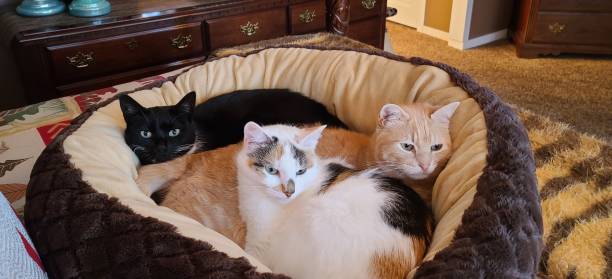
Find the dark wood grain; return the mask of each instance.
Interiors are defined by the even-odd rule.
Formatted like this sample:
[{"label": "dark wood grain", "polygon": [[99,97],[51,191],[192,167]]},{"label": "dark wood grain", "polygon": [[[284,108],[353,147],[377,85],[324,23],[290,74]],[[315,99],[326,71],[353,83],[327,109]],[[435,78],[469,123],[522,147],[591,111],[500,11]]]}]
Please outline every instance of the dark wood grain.
[{"label": "dark wood grain", "polygon": [[[27,18],[16,15],[13,6],[0,11],[0,39],[14,55],[20,75],[28,102],[37,102],[125,82],[200,62],[214,49],[292,34],[299,34],[326,30],[339,34],[347,34],[351,21],[349,0],[139,0],[129,1],[111,0],[113,11],[105,16],[90,18],[78,18],[63,14],[49,17]],[[383,45],[386,0],[378,0],[371,9],[362,10],[361,2],[354,2],[357,16],[356,29],[350,35],[382,49]],[[191,36],[191,42],[183,48],[172,47],[171,39],[180,36]],[[239,27],[249,22],[258,24],[258,29],[250,36],[245,35]],[[301,22],[298,16],[307,9],[314,11],[316,15],[311,22]],[[70,63],[68,57],[90,56],[86,63]]]},{"label": "dark wood grain", "polygon": [[327,4],[328,15],[327,24],[329,31],[339,35],[344,35],[348,33],[350,21],[350,5],[349,0],[326,0]]},{"label": "dark wood grain", "polygon": [[351,21],[358,21],[363,19],[368,18],[374,17],[380,15],[383,2],[382,0],[350,0],[350,9],[351,9],[350,13]]},{"label": "dark wood grain", "polygon": [[612,45],[612,13],[598,13],[594,14],[580,13],[560,13],[542,12],[538,14],[538,19],[534,26],[534,34],[531,40],[535,43],[550,43],[571,44],[594,45]]},{"label": "dark wood grain", "polygon": [[[186,58],[197,55],[204,55],[203,41],[200,23],[186,24],[163,29],[159,29],[146,32],[125,35],[73,44],[46,47],[50,54],[51,64],[56,80],[61,83],[68,82],[73,82],[98,75],[108,74],[162,63]],[[76,57],[83,54],[91,56],[93,60],[82,67],[78,67],[70,63],[69,57]]]},{"label": "dark wood grain", "polygon": [[612,12],[612,1],[608,0],[541,0],[539,11],[557,11],[580,12]]},{"label": "dark wood grain", "polygon": [[[286,9],[275,9],[273,10],[249,13],[230,17],[208,20],[206,22],[206,30],[210,37],[210,49],[214,50],[219,48],[237,45],[267,39],[283,36],[288,33]],[[251,36],[240,29],[250,24],[256,28]]]},{"label": "dark wood grain", "polygon": [[607,12],[612,6],[612,1],[606,0],[562,0],[520,0],[512,27],[511,34],[516,47],[517,56],[525,58],[534,58],[540,55],[557,54],[566,53],[612,54],[612,12]]},{"label": "dark wood grain", "polygon": [[115,85],[122,83],[133,81],[140,78],[153,76],[203,62],[206,57],[202,56],[197,56],[191,58],[153,66],[141,68],[130,71],[100,77],[59,86],[55,89],[59,92],[58,96],[67,96]]},{"label": "dark wood grain", "polygon": [[349,31],[348,36],[349,37],[362,42],[378,47],[382,44],[379,30],[381,22],[379,21],[384,20],[379,17],[375,17],[373,18],[351,23],[351,27]]},{"label": "dark wood grain", "polygon": [[[290,24],[290,34],[301,34],[320,31],[325,29],[325,25],[326,21],[325,19],[326,15],[325,3],[321,1],[315,1],[306,3],[291,5],[289,8]],[[308,15],[313,16],[312,21],[308,21],[309,19],[305,16]]]}]

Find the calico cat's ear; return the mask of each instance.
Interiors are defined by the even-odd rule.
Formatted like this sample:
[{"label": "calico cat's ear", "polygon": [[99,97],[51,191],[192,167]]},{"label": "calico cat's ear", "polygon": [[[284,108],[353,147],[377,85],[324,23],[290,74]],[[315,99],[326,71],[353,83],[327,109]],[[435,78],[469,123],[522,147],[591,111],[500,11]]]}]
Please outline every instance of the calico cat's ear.
[{"label": "calico cat's ear", "polygon": [[389,127],[405,119],[406,116],[403,110],[400,106],[393,104],[385,104],[381,109],[379,113],[379,118],[378,125],[380,128]]},{"label": "calico cat's ear", "polygon": [[119,98],[120,106],[123,113],[124,117],[126,120],[130,117],[138,115],[147,109],[142,106],[136,101],[132,98],[126,94],[127,95],[121,95]]},{"label": "calico cat's ear", "polygon": [[263,128],[254,122],[250,121],[244,127],[244,143],[246,146],[248,151],[250,152],[254,151],[263,145],[270,143],[272,140],[266,133]]},{"label": "calico cat's ear", "polygon": [[446,126],[448,126],[451,118],[458,107],[460,103],[461,102],[453,102],[439,108],[434,112],[432,113],[431,118],[433,120],[437,122]]},{"label": "calico cat's ear", "polygon": [[313,150],[315,149],[324,129],[326,128],[326,125],[324,125],[314,128],[307,128],[301,129],[299,133],[296,136],[296,142],[302,147],[306,149]]},{"label": "calico cat's ear", "polygon": [[195,105],[196,95],[195,91],[192,91],[184,96],[175,106],[175,109],[179,112],[190,114],[192,114]]}]

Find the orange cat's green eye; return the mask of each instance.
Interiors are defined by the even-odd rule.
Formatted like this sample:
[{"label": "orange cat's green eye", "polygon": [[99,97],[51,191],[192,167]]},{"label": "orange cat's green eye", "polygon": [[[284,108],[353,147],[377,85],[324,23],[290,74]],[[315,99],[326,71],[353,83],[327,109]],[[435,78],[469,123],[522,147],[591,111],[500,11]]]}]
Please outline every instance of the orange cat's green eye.
[{"label": "orange cat's green eye", "polygon": [[413,151],[414,149],[414,145],[412,144],[404,143],[400,143],[401,148],[407,151]]},{"label": "orange cat's green eye", "polygon": [[432,145],[431,148],[432,151],[438,151],[444,146],[441,144],[434,144],[436,145]]}]

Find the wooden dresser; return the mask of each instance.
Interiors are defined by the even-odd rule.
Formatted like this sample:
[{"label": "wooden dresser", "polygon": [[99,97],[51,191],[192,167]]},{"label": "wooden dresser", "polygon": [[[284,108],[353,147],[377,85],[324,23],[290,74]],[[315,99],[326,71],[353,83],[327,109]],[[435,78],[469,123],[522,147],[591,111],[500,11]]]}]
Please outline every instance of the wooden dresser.
[{"label": "wooden dresser", "polygon": [[293,34],[301,34],[326,30],[351,37],[379,48],[383,48],[386,0],[329,0],[325,1],[305,0],[157,0],[139,1],[111,0],[113,11],[109,15],[96,18],[78,18],[63,14],[50,17],[26,18],[16,15],[12,7],[0,12],[1,39],[7,50],[11,51],[20,73],[27,101],[36,102],[82,92],[169,71],[204,61],[207,55],[215,49]]},{"label": "wooden dresser", "polygon": [[612,54],[612,0],[521,0],[514,25],[513,38],[516,45],[517,56],[521,57],[532,58],[542,54],[577,53]]}]

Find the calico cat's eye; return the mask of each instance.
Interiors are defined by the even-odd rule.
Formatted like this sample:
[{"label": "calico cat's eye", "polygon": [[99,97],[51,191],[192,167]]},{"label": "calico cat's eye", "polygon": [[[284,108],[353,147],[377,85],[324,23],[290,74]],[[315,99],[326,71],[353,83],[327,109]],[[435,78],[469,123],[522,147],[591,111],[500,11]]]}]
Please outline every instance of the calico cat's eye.
[{"label": "calico cat's eye", "polygon": [[171,137],[175,137],[179,135],[180,131],[181,130],[177,128],[177,129],[170,130],[168,134]]},{"label": "calico cat's eye", "polygon": [[403,149],[407,151],[412,151],[414,150],[414,146],[413,144],[405,143],[400,143],[400,144],[402,148]]},{"label": "calico cat's eye", "polygon": [[301,169],[297,171],[296,174],[297,175],[301,175],[305,173],[306,171],[306,169]]},{"label": "calico cat's eye", "polygon": [[140,132],[140,136],[144,138],[151,138],[152,134],[150,131],[143,130],[141,131]]},{"label": "calico cat's eye", "polygon": [[265,169],[267,173],[271,175],[275,175],[278,174],[278,170],[270,166],[266,166]]},{"label": "calico cat's eye", "polygon": [[444,146],[441,144],[434,144],[436,145],[432,145],[431,148],[432,151],[438,151]]}]

